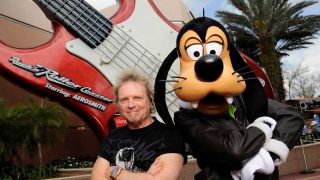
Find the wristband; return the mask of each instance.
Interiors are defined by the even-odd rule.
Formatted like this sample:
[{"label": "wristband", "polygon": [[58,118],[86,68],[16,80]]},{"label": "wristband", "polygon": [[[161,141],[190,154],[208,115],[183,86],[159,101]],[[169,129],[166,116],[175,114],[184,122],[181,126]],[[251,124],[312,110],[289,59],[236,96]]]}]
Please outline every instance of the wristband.
[{"label": "wristband", "polygon": [[122,168],[118,166],[114,166],[111,171],[109,175],[111,178],[112,179],[114,179],[115,180],[116,178],[120,173],[122,169]]}]

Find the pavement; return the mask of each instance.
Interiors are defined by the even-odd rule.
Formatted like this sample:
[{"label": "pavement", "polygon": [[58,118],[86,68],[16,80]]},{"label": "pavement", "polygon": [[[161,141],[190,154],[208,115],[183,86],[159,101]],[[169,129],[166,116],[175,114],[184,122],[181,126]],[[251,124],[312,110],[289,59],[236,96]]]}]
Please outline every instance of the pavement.
[{"label": "pavement", "polygon": [[[313,169],[299,173],[287,175],[280,176],[279,179],[280,180],[320,180],[320,168],[316,168],[318,169]],[[90,171],[86,172],[82,172],[81,170],[81,173],[79,172],[72,174],[64,172],[60,175],[62,175],[65,177],[54,178],[44,179],[47,180],[89,180],[91,176],[91,172]],[[193,175],[187,174],[183,175],[185,176],[179,178],[179,180],[193,180]]]},{"label": "pavement", "polygon": [[288,175],[280,176],[279,180],[320,180],[320,169],[313,169],[299,173],[293,174]]}]

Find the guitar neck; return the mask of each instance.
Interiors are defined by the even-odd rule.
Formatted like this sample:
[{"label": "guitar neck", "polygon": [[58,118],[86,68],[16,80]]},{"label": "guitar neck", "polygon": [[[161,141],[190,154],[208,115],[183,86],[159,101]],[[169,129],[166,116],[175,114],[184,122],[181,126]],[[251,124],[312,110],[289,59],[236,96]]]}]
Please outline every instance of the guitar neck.
[{"label": "guitar neck", "polygon": [[105,17],[90,5],[84,0],[34,0],[49,16],[54,18],[60,23],[64,25],[65,27],[82,40],[89,46],[92,48],[94,48],[101,44],[106,38],[112,29],[112,22]]}]

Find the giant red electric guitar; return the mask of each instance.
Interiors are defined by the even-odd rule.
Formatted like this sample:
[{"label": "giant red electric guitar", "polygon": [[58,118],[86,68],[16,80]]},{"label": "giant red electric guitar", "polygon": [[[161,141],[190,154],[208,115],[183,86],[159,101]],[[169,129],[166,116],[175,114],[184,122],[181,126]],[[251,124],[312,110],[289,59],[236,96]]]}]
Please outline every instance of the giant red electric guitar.
[{"label": "giant red electric guitar", "polygon": [[[179,28],[172,24],[164,18],[151,0],[119,0],[120,6],[116,14],[109,20],[83,0],[34,0],[52,21],[54,28],[54,35],[50,42],[37,48],[29,49],[19,49],[10,47],[0,42],[0,72],[7,78],[36,94],[50,97],[60,102],[65,106],[80,115],[85,122],[92,127],[101,138],[109,131],[108,121],[116,112],[116,107],[112,103],[112,85],[121,71],[134,67],[148,74],[154,79],[162,62],[175,46],[176,35]],[[265,74],[250,58],[245,57],[251,66],[256,66],[258,76],[263,79],[270,97],[270,84]],[[178,109],[175,95],[172,93],[167,95],[167,102],[171,113]],[[176,67],[168,75],[174,76]],[[168,85],[167,89],[172,89],[172,85]]]}]

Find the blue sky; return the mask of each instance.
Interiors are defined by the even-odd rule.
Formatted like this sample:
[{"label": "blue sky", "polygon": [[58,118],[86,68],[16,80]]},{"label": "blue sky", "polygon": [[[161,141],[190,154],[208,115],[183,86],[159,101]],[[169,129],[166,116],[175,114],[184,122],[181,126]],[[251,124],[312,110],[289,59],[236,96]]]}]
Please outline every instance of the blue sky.
[{"label": "blue sky", "polygon": [[[309,45],[308,48],[288,52],[289,56],[282,58],[281,60],[283,64],[283,68],[289,69],[293,69],[299,64],[301,60],[303,61],[302,65],[308,67],[311,73],[315,73],[320,74],[320,52],[319,54],[320,46],[320,34],[313,41],[314,45]],[[202,16],[202,8],[204,7],[205,11],[205,15],[212,18],[216,18],[214,13],[218,10],[224,10],[233,12],[237,13],[237,10],[233,6],[229,4],[227,0],[182,0],[187,6],[194,14],[196,16]],[[318,0],[318,3],[312,6],[305,9],[304,13],[305,15],[312,14],[320,14],[320,3]],[[291,0],[290,2],[294,4],[300,0]],[[220,19],[215,19],[218,20]]]}]

